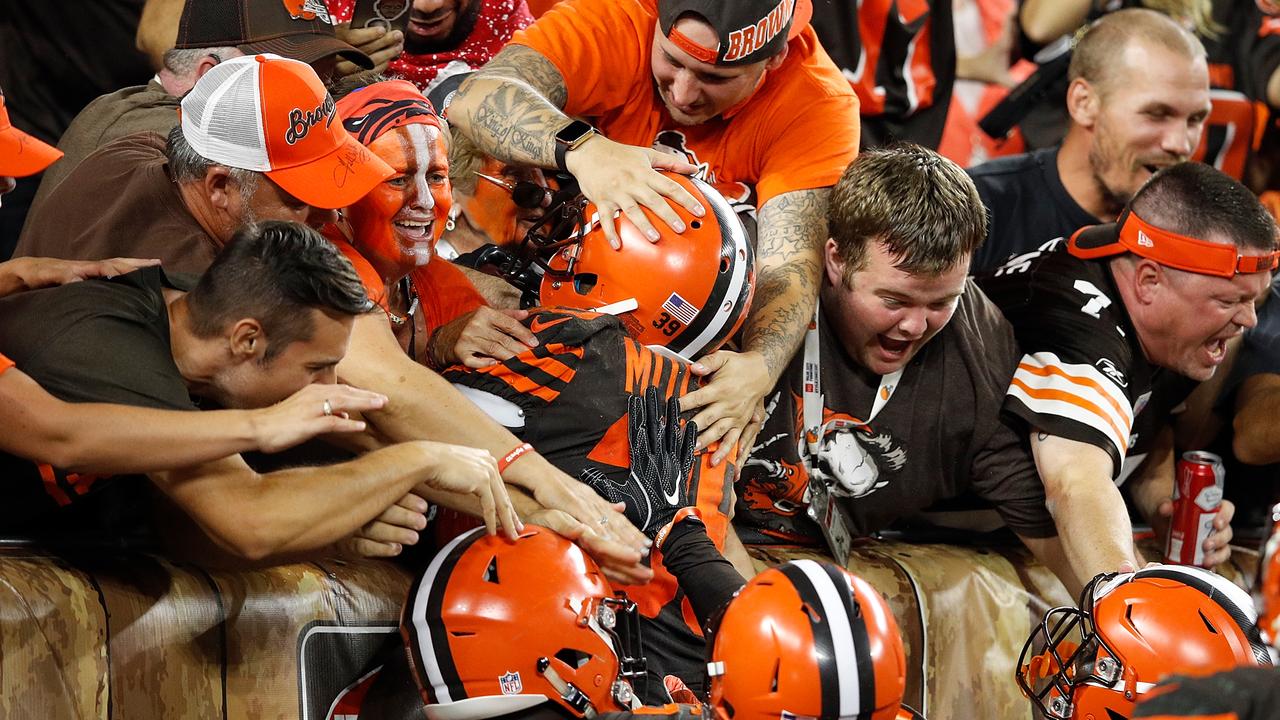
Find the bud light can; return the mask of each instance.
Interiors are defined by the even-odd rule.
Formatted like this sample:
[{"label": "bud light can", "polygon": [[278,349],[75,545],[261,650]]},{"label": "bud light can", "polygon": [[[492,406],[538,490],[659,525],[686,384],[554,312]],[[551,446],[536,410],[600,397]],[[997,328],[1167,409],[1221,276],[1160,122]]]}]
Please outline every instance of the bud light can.
[{"label": "bud light can", "polygon": [[1204,543],[1213,532],[1213,523],[1222,503],[1225,475],[1224,465],[1218,455],[1202,451],[1185,452],[1177,464],[1173,500],[1173,511],[1164,562],[1205,567]]}]

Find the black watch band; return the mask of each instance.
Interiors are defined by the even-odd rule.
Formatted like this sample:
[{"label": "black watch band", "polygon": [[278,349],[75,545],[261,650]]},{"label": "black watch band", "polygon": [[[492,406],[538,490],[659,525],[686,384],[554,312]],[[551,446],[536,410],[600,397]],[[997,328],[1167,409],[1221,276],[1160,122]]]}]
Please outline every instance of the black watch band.
[{"label": "black watch band", "polygon": [[568,172],[565,162],[567,152],[577,148],[598,132],[590,123],[579,120],[575,120],[555,134],[555,165],[562,172]]}]

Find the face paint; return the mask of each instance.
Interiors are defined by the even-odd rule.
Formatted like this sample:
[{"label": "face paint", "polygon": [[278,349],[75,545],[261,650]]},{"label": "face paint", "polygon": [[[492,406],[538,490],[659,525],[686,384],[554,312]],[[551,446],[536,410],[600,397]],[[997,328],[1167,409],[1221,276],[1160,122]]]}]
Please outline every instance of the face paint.
[{"label": "face paint", "polygon": [[[489,242],[502,246],[518,244],[536,219],[542,216],[542,209],[524,209],[516,206],[509,191],[481,178],[477,180],[473,194],[459,199],[461,207],[471,225],[486,236]],[[482,164],[480,172],[500,179],[512,185],[522,181],[533,182],[546,188],[547,184],[543,173],[537,168],[508,165],[492,157],[487,157]]]},{"label": "face paint", "polygon": [[412,270],[429,262],[452,205],[451,189],[448,178],[448,156],[441,130],[433,125],[417,123],[402,126],[385,133],[369,145],[369,149],[393,167],[397,173],[379,185],[349,209],[356,247],[388,282],[397,280]]}]

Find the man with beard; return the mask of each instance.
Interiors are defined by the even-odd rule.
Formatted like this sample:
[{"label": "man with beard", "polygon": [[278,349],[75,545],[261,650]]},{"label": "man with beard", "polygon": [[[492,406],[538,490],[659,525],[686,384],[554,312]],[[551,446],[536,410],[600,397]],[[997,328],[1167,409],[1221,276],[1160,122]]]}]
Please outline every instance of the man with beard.
[{"label": "man with beard", "polygon": [[1067,101],[1071,124],[1060,146],[988,162],[969,171],[992,217],[987,242],[973,257],[973,272],[991,269],[1017,254],[1036,250],[1045,242],[1068,235],[1083,226],[1114,220],[1141,185],[1161,168],[1188,159],[1195,148],[1210,110],[1208,66],[1203,45],[1190,33],[1163,13],[1142,9],[1128,9],[1105,15],[1081,37],[1071,60]]},{"label": "man with beard", "polygon": [[[403,44],[403,52],[391,61],[387,69],[387,75],[406,79],[426,91],[444,66],[458,64],[467,69],[476,69],[487,63],[512,37],[516,31],[532,23],[533,19],[524,0],[405,0],[411,3]],[[351,21],[357,0],[327,0],[327,5],[337,22]],[[365,32],[359,28],[352,28],[342,34],[365,50],[356,39],[355,33]],[[373,38],[370,44],[380,42],[380,38]]]},{"label": "man with beard", "polygon": [[[857,97],[821,46],[809,22],[813,6],[805,0],[740,0],[730,3],[707,0],[570,0],[557,4],[461,86],[450,110],[450,120],[483,151],[504,161],[570,172],[604,218],[622,212],[651,242],[662,242],[645,209],[679,233],[686,227],[673,204],[701,217],[704,210],[679,184],[654,169],[705,173],[707,180],[732,202],[749,202],[758,209],[758,293],[744,328],[740,352],[718,350],[692,367],[711,381],[682,400],[684,408],[698,408],[699,448],[719,442],[714,461],[723,461],[740,438],[749,447],[764,396],[779,378],[800,343],[816,301],[827,195],[858,149]],[[614,248],[620,245],[614,223],[601,224]],[[659,151],[658,142],[677,153]]]}]

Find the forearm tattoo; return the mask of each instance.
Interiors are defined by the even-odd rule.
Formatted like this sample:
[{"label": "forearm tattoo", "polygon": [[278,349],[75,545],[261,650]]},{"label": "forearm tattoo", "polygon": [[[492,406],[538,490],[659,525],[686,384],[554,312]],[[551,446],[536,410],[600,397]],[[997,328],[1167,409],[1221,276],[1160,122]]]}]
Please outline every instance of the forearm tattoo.
[{"label": "forearm tattoo", "polygon": [[770,199],[760,210],[757,249],[757,284],[753,305],[744,333],[745,349],[762,352],[773,380],[777,380],[798,348],[815,308],[821,275],[821,249],[827,233],[825,215],[828,192],[825,188],[788,192]]},{"label": "forearm tattoo", "polygon": [[525,46],[509,45],[464,83],[460,92],[484,92],[477,102],[468,103],[459,124],[481,150],[505,162],[550,167],[555,166],[554,135],[571,121],[559,108],[567,101],[567,91],[563,79],[556,67],[541,54]]}]

